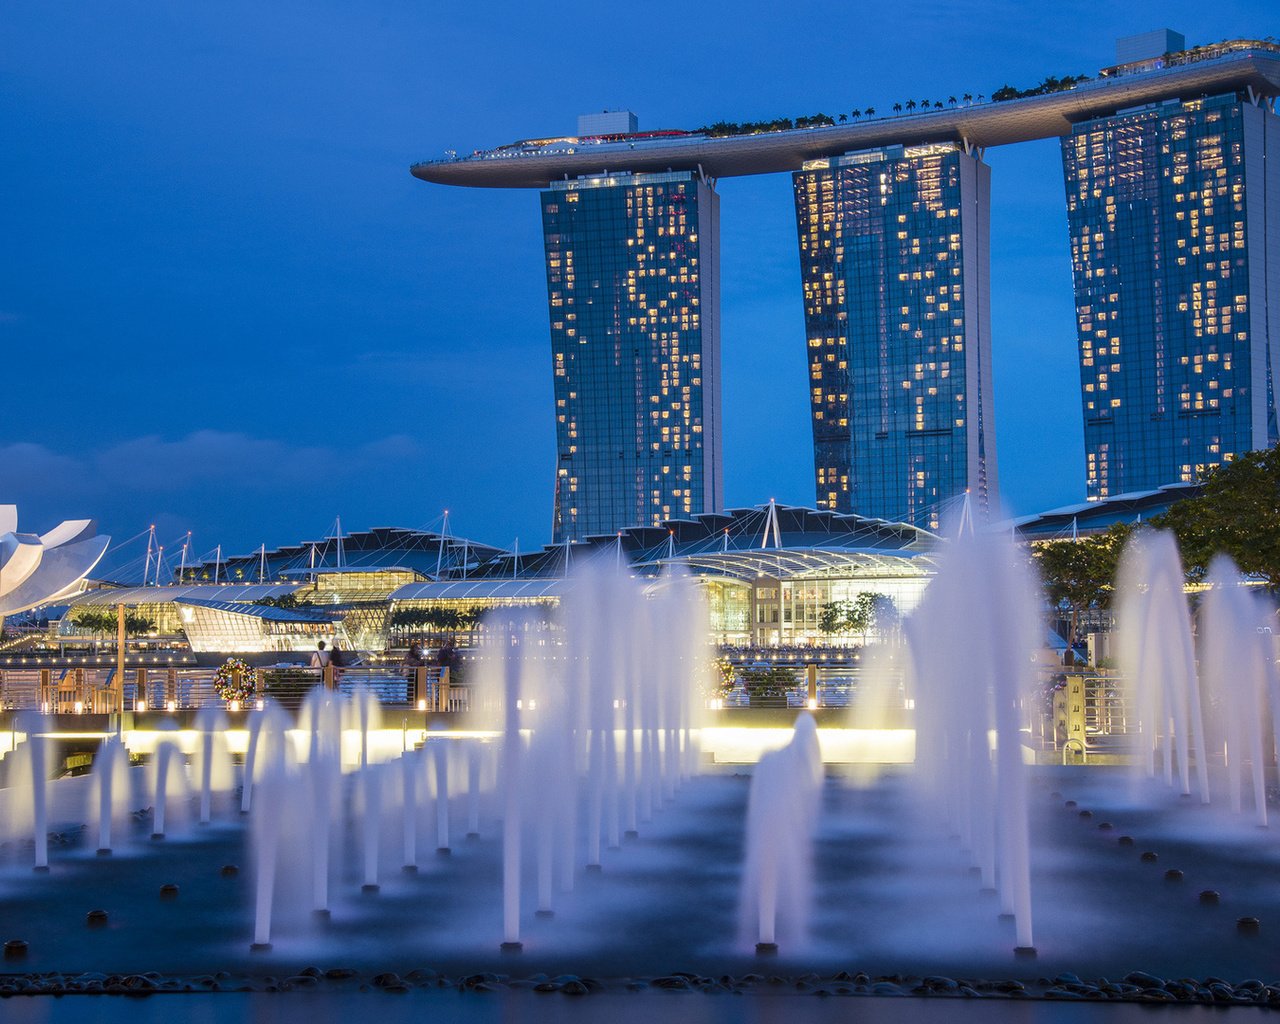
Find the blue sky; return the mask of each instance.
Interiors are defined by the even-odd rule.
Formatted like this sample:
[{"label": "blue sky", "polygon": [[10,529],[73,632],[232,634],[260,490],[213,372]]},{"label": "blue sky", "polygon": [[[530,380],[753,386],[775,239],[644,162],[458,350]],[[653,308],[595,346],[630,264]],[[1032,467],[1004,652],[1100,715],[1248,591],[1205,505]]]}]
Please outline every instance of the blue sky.
[{"label": "blue sky", "polygon": [[[531,547],[549,540],[554,457],[549,344],[536,193],[430,187],[407,173],[414,160],[574,130],[579,112],[633,108],[645,129],[862,108],[1036,83],[1047,74],[1090,73],[1113,61],[1115,37],[1169,25],[1195,43],[1280,33],[1273,3],[862,3],[765,2],[566,5],[226,0],[222,3],[11,0],[0,6],[0,352],[0,501],[18,503],[25,529],[45,529],[61,518],[91,516],[120,541],[155,523],[166,544],[192,529],[195,549],[236,553],[323,535],[339,514],[345,528],[432,525],[448,507],[453,530],[493,544]],[[1063,191],[1056,141],[987,151],[993,171],[992,276],[996,425],[1003,495],[1011,512],[1034,512],[1083,497],[1082,438]],[[730,505],[814,502],[799,272],[788,175],[721,181],[726,493]]]}]

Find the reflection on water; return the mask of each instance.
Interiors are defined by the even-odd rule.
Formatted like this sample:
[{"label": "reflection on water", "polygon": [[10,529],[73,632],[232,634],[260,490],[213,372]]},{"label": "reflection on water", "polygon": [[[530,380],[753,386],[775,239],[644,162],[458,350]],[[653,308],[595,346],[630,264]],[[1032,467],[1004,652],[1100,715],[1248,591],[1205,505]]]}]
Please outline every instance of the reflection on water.
[{"label": "reflection on water", "polygon": [[[613,1024],[651,1024],[656,1019],[677,1019],[683,1024],[845,1024],[852,1019],[867,1024],[908,1021],[924,1024],[1072,1024],[1086,1020],[1117,1024],[1150,1023],[1151,1008],[1135,1004],[1084,1005],[1028,1000],[913,999],[858,997],[825,999],[809,995],[714,996],[695,993],[645,993],[573,997],[516,992],[490,993],[427,992],[396,995],[380,993],[294,993],[282,994],[200,994],[136,999],[125,997],[11,998],[3,1002],[3,1019],[12,1024],[81,1024],[89,1011],[101,1024],[170,1024],[177,1017],[190,1024],[215,1024],[232,1019],[261,1024],[342,1024],[375,1013],[380,1024],[415,1024],[428,1019],[434,1024],[578,1024],[606,1020]],[[1222,1018],[1214,1006],[1179,1006],[1176,1016],[1179,1024],[1198,1024]],[[1241,1007],[1232,1007],[1232,1018],[1256,1019]]]}]

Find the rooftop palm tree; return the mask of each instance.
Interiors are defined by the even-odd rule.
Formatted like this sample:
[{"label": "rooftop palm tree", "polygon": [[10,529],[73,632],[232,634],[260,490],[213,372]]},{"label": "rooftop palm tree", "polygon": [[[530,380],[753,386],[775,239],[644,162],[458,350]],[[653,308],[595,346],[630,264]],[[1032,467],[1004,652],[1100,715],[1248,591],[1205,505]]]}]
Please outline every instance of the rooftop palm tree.
[{"label": "rooftop palm tree", "polygon": [[897,101],[892,108],[895,113],[901,113],[903,108],[901,103]]},{"label": "rooftop palm tree", "polygon": [[907,111],[910,112],[915,110],[917,106],[916,100],[908,100],[905,106]]},{"label": "rooftop palm tree", "polygon": [[957,97],[953,95],[948,97],[947,103],[951,107],[955,107],[957,104]]},{"label": "rooftop palm tree", "polygon": [[875,116],[875,107],[868,107],[865,112],[865,115],[870,118]]},{"label": "rooftop palm tree", "polygon": [[852,116],[855,120],[860,118],[862,115],[862,110],[856,108],[851,111]]},{"label": "rooftop palm tree", "polygon": [[973,100],[973,95],[969,93],[964,93],[962,97],[965,104],[971,104]]}]

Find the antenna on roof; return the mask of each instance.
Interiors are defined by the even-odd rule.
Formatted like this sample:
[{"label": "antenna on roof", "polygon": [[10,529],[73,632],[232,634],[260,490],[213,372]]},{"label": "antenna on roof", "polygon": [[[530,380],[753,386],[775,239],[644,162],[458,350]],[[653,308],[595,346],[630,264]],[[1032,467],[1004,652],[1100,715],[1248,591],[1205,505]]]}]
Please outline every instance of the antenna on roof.
[{"label": "antenna on roof", "polygon": [[335,522],[337,554],[337,569],[343,568],[344,564],[343,540],[341,527],[340,516],[337,516]]},{"label": "antenna on roof", "polygon": [[215,561],[214,584],[219,583],[219,574],[221,559],[221,545],[219,544],[216,548]]},{"label": "antenna on roof", "polygon": [[266,559],[265,558],[265,543],[262,543],[260,550],[260,561],[259,582],[264,584],[265,580]]},{"label": "antenna on roof", "polygon": [[146,587],[148,578],[150,572],[153,546],[155,539],[155,527],[153,523],[149,528],[148,533],[148,539],[146,557],[144,564],[144,571],[142,581],[142,586]]},{"label": "antenna on roof", "polygon": [[446,538],[448,537],[448,519],[449,513],[447,509],[443,511],[443,520],[441,529],[436,571],[436,580],[440,578],[441,574],[443,557]]},{"label": "antenna on roof", "polygon": [[518,579],[519,563],[519,539],[517,535],[514,541],[513,550],[513,579]]},{"label": "antenna on roof", "polygon": [[191,540],[191,531],[188,529],[182,548],[182,553],[181,557],[179,578],[180,582],[185,582],[186,560]]},{"label": "antenna on roof", "polygon": [[761,544],[761,550],[767,547],[771,531],[774,538],[774,548],[782,548],[775,498],[770,498],[765,528]]}]

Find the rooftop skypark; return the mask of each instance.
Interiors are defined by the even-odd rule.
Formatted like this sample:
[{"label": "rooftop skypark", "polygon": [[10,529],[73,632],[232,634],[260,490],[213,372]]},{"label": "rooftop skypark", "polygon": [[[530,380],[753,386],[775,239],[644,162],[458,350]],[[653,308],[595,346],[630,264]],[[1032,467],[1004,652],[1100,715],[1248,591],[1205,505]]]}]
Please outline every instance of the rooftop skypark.
[{"label": "rooftop skypark", "polygon": [[842,123],[840,116],[808,115],[798,122],[786,118],[740,126],[742,133],[728,131],[728,121],[691,132],[671,131],[535,139],[415,164],[411,172],[424,181],[477,187],[544,188],[549,181],[623,169],[635,172],[679,170],[699,171],[712,178],[797,170],[807,160],[893,144],[964,143],[981,148],[1067,135],[1075,123],[1166,99],[1191,99],[1235,90],[1255,99],[1280,93],[1280,45],[1271,40],[1234,40],[1109,66],[1091,80],[1081,76],[1051,77],[1029,91],[1003,87],[989,101],[907,100],[897,109],[864,108]]}]

